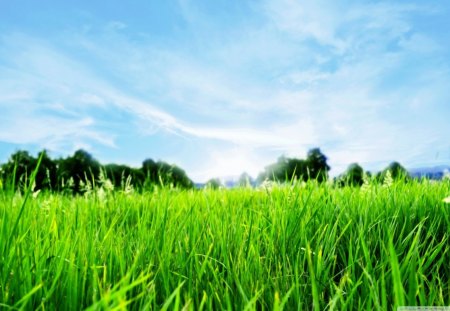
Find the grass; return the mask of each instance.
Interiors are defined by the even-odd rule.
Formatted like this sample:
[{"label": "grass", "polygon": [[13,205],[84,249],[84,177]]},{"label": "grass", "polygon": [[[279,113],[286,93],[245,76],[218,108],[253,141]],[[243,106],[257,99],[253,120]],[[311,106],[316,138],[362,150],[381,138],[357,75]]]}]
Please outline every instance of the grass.
[{"label": "grass", "polygon": [[337,188],[312,182],[268,189],[196,190],[157,189],[150,193],[94,192],[89,195],[76,197],[47,193],[30,196],[24,205],[25,195],[0,192],[0,309],[76,310],[129,309],[197,310],[216,309],[252,310],[256,309],[283,310],[391,310],[399,305],[450,306],[450,205],[442,201],[450,192],[450,182],[416,182],[394,183],[388,187],[377,185],[361,188]]}]

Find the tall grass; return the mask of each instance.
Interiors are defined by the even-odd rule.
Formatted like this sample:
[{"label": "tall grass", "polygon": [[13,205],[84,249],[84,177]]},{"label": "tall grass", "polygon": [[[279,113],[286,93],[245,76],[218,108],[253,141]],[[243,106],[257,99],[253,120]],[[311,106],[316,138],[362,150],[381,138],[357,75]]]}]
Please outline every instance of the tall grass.
[{"label": "tall grass", "polygon": [[[78,310],[83,309],[187,309],[193,310],[216,309],[380,310],[390,310],[399,305],[430,305],[441,306],[450,304],[450,226],[450,206],[441,200],[450,194],[450,182],[431,183],[427,182],[393,183],[388,186],[371,185],[361,188],[339,188],[310,182],[261,189],[197,190],[156,189],[151,193],[137,194],[115,191],[76,197],[43,193],[30,197],[25,209],[21,208],[25,197],[17,193],[0,194],[0,309]],[[14,225],[20,214],[20,221]]]}]

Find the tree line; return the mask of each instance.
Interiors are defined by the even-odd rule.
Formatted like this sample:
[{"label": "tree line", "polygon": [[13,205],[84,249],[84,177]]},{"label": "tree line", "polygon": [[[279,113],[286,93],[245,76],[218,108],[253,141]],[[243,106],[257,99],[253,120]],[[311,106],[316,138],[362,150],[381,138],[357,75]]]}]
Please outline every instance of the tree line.
[{"label": "tree line", "polygon": [[163,161],[155,161],[151,159],[146,159],[140,168],[132,168],[126,165],[111,164],[103,165],[90,154],[83,150],[78,150],[71,156],[64,158],[52,159],[45,150],[38,153],[35,158],[26,151],[20,150],[12,154],[7,162],[1,166],[0,178],[3,182],[3,188],[23,189],[29,182],[29,178],[36,167],[39,159],[41,159],[35,179],[35,188],[44,190],[57,191],[69,191],[75,194],[82,193],[87,185],[95,186],[99,181],[99,177],[109,180],[115,188],[119,188],[130,182],[136,189],[146,189],[158,185],[172,186],[182,188],[192,188],[194,184],[189,178],[184,170],[175,165],[169,164]]},{"label": "tree line", "polygon": [[321,152],[319,148],[315,148],[308,151],[306,159],[288,158],[284,156],[279,157],[276,163],[266,166],[264,172],[260,173],[256,180],[259,182],[266,180],[277,181],[301,180],[305,181],[310,179],[317,180],[319,183],[327,180],[330,167],[327,163],[327,157]]},{"label": "tree line", "polygon": [[[320,148],[313,148],[308,151],[305,159],[294,158],[290,158],[283,156],[279,157],[277,161],[265,167],[263,173],[262,171],[254,181],[247,173],[243,173],[237,181],[237,186],[251,186],[260,184],[266,181],[271,181],[281,183],[285,182],[314,180],[320,183],[322,182],[329,181],[329,175],[330,167],[327,162],[328,160],[327,156],[321,152]],[[392,162],[386,168],[372,176],[372,172],[366,171],[357,163],[350,164],[345,172],[332,180],[333,184],[340,187],[347,186],[361,186],[364,182],[364,176],[380,183],[384,182],[387,176],[393,180],[402,180],[407,181],[411,178],[405,168],[399,162]],[[218,178],[214,178],[207,181],[207,186],[213,188],[218,188],[223,186]]]},{"label": "tree line", "polygon": [[[37,172],[34,185],[35,189],[70,192],[74,194],[80,194],[85,190],[87,185],[94,186],[102,182],[98,179],[109,180],[112,186],[116,188],[122,188],[129,183],[136,189],[141,190],[150,189],[156,186],[166,186],[189,189],[194,187],[194,183],[180,167],[161,161],[146,159],[139,168],[133,168],[126,165],[111,164],[103,165],[90,154],[83,150],[78,150],[72,155],[65,158],[52,159],[45,150],[38,153],[37,157],[33,157],[29,152],[21,150],[11,155],[8,161],[0,167],[0,185],[5,189],[23,189],[28,185],[31,174],[35,169],[40,158],[40,162]],[[319,148],[314,148],[308,151],[306,159],[291,158],[280,156],[276,162],[265,167],[254,181],[246,172],[242,174],[237,184],[239,186],[252,186],[267,181],[282,182],[315,180],[320,183],[329,180],[329,174],[330,167],[327,162],[328,158],[323,154]],[[334,178],[333,182],[339,186],[361,186],[364,182],[364,176],[368,176],[382,182],[389,173],[389,178],[406,180],[410,178],[406,169],[397,162],[392,162],[389,166],[374,176],[367,172],[357,163],[350,164],[346,172]],[[220,179],[215,178],[207,181],[206,186],[213,188],[221,187]]]},{"label": "tree line", "polygon": [[386,168],[372,176],[372,173],[363,169],[358,163],[353,163],[349,165],[345,173],[340,175],[334,179],[335,183],[339,186],[361,186],[364,182],[364,176],[371,178],[373,178],[375,182],[381,183],[387,180],[386,179],[407,181],[411,180],[411,177],[407,170],[398,162],[394,161],[389,164]]}]

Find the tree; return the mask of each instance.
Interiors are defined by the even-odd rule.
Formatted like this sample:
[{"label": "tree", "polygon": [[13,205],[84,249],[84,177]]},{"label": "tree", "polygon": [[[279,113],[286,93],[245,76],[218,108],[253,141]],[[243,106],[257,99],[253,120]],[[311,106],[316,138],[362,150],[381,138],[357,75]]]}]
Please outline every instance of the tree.
[{"label": "tree", "polygon": [[385,169],[377,174],[376,178],[379,182],[383,182],[385,178],[388,171],[389,171],[391,176],[393,180],[402,180],[407,181],[411,178],[407,170],[398,162],[394,161],[389,164]]},{"label": "tree", "polygon": [[283,156],[279,157],[276,163],[266,166],[264,172],[259,175],[257,180],[260,183],[266,179],[274,181],[284,182],[288,182],[292,180],[301,180],[305,181],[309,179],[314,179],[320,182],[325,181],[328,176],[329,167],[326,162],[327,160],[326,156],[322,154],[318,148],[314,148],[308,152],[306,160],[293,158],[287,158]]},{"label": "tree", "polygon": [[36,158],[35,158],[28,153],[28,151],[19,150],[12,154],[9,159],[8,162],[2,165],[2,178],[4,182],[4,188],[14,187],[14,190],[20,188],[24,188],[27,186],[29,178],[36,166],[37,162]]},{"label": "tree", "polygon": [[38,159],[42,157],[40,165],[37,171],[34,183],[34,189],[47,189],[51,190],[56,188],[57,184],[57,168],[56,164],[48,155],[46,150],[39,152],[37,158],[33,157],[26,151],[20,150],[11,155],[10,159],[2,167],[2,178],[6,183],[6,187],[10,187],[13,183],[15,189],[19,188],[23,188],[27,186],[29,182],[29,178],[36,168],[38,161]]},{"label": "tree", "polygon": [[80,182],[87,183],[88,181],[94,183],[98,177],[100,172],[100,164],[97,160],[92,157],[92,155],[85,151],[80,149],[75,152],[73,156],[62,159],[58,161],[58,173],[59,181],[58,185],[61,185],[63,180],[66,182],[73,179],[73,190],[76,194],[81,192]]},{"label": "tree", "polygon": [[289,180],[301,180],[306,181],[308,178],[308,169],[307,162],[301,159],[297,159],[293,158],[295,159],[288,159],[287,164],[287,176]]},{"label": "tree", "polygon": [[328,177],[328,172],[330,168],[327,163],[327,157],[321,152],[319,148],[315,148],[308,151],[306,162],[308,169],[310,179],[314,179],[320,182],[325,181]]},{"label": "tree", "polygon": [[145,179],[145,176],[142,170],[129,167],[125,165],[112,164],[108,164],[103,167],[107,178],[111,180],[114,186],[114,187],[118,188],[123,187],[125,182],[126,182],[127,178],[131,178],[131,182],[136,186],[141,187]]},{"label": "tree", "polygon": [[395,179],[409,178],[409,174],[407,170],[398,162],[391,162],[387,168],[391,173],[391,174],[394,180]]},{"label": "tree", "polygon": [[209,180],[208,180],[205,185],[206,188],[214,189],[218,189],[222,187],[224,187],[223,186],[219,178],[213,178]]},{"label": "tree", "polygon": [[175,165],[171,165],[165,162],[161,161],[156,162],[151,159],[148,159],[143,162],[142,167],[142,171],[145,177],[145,188],[156,184],[171,185],[176,187],[187,188],[192,188],[194,184],[187,175],[184,170]]},{"label": "tree", "polygon": [[360,186],[363,184],[364,180],[364,169],[357,163],[353,163],[348,166],[348,167],[345,173],[338,178],[338,182],[340,186],[350,185],[351,186]]},{"label": "tree", "polygon": [[157,183],[158,181],[158,166],[156,162],[151,159],[147,159],[143,161],[142,166],[142,170],[144,174],[146,182],[146,183],[150,182],[151,183]]},{"label": "tree", "polygon": [[49,156],[46,150],[44,150],[38,153],[38,159],[42,157],[40,165],[37,172],[35,181],[36,185],[36,189],[45,189],[52,190],[57,188],[57,164]]},{"label": "tree", "polygon": [[258,176],[258,182],[262,182],[267,179],[268,180],[276,181],[281,182],[288,182],[295,179],[300,180],[307,180],[307,166],[305,160],[298,159],[294,158],[287,158],[282,156],[278,158],[276,163],[270,165],[265,167],[265,171]]},{"label": "tree", "polygon": [[287,178],[287,164],[288,160],[285,156],[280,156],[277,161],[277,162],[270,165],[266,166],[264,172],[259,175],[258,178],[258,182],[262,182],[267,179],[269,180],[278,181],[285,181]]},{"label": "tree", "polygon": [[168,182],[172,184],[176,187],[185,188],[191,188],[195,185],[194,184],[189,178],[184,170],[179,167],[175,165],[170,165],[170,169],[168,174],[166,176]]}]

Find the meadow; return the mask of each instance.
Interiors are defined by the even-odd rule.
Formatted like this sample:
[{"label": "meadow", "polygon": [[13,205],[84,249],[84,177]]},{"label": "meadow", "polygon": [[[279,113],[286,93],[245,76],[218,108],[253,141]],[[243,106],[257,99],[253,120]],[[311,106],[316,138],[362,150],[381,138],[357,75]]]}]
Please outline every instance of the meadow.
[{"label": "meadow", "polygon": [[450,306],[450,205],[443,201],[450,193],[450,180],[440,182],[418,181],[365,184],[361,187],[338,187],[325,183],[293,183],[282,186],[273,184],[257,188],[182,190],[161,187],[140,194],[128,189],[94,189],[84,195],[76,196],[46,192],[22,193],[0,192],[0,309],[11,310],[33,309],[40,310],[144,310],[148,309],[175,310],[282,310],[391,310],[401,305]]}]

